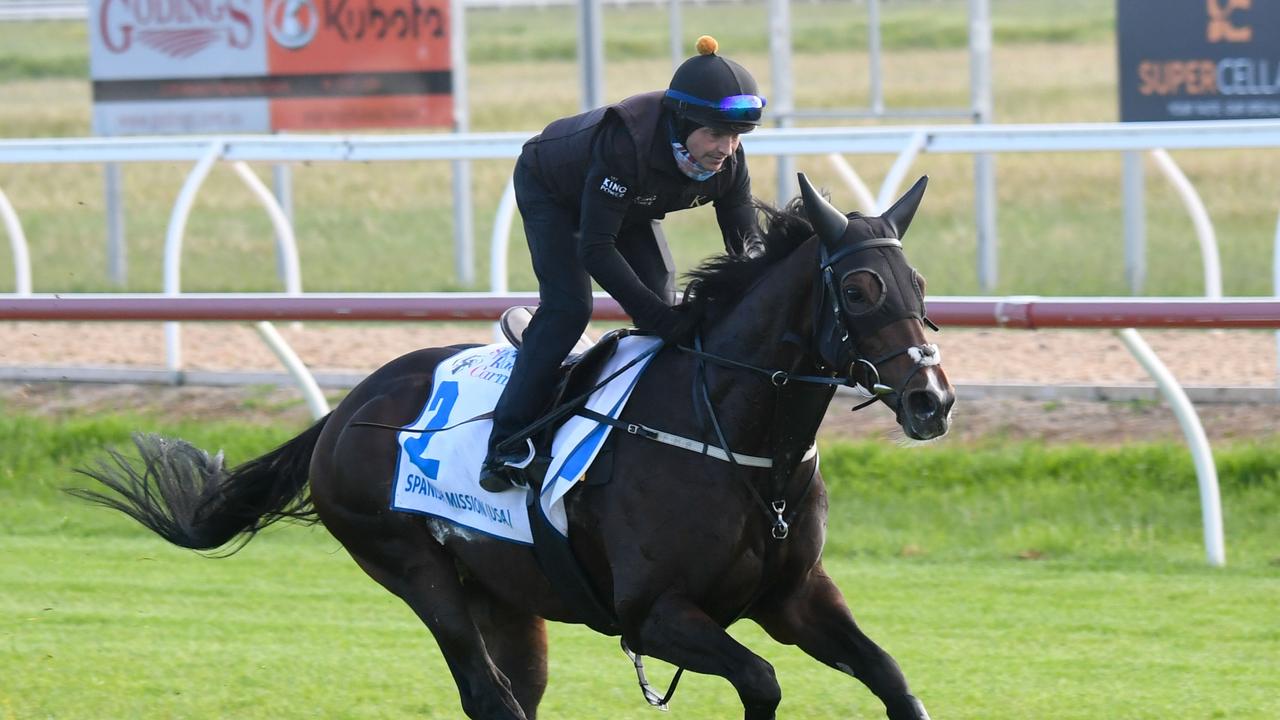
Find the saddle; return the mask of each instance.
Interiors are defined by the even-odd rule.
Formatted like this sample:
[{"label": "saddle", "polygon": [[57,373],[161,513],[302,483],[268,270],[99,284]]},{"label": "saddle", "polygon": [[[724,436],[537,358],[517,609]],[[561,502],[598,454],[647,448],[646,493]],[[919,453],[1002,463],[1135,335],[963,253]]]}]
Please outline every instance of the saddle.
[{"label": "saddle", "polygon": [[[552,404],[544,410],[550,413],[565,403],[589,391],[599,380],[600,369],[618,349],[618,342],[636,331],[631,328],[619,328],[603,334],[598,341],[593,341],[588,334],[582,333],[561,366],[556,392],[552,393]],[[506,309],[497,321],[503,335],[513,347],[520,348],[525,329],[534,315],[532,307],[517,305]],[[559,425],[558,421],[538,430],[534,437],[534,446],[539,455],[550,455],[550,444]]]},{"label": "saddle", "polygon": [[[564,403],[585,393],[596,384],[601,367],[616,353],[619,340],[636,332],[631,328],[620,328],[608,332],[595,342],[584,332],[560,367],[560,375],[551,405],[544,411],[552,412],[561,407]],[[505,338],[518,350],[522,344],[522,336],[532,317],[534,308],[526,306],[514,306],[501,313],[499,325]],[[540,459],[550,455],[550,445],[560,421],[538,430],[533,437],[536,454]]]},{"label": "saddle", "polygon": [[[518,349],[522,346],[522,336],[532,318],[535,308],[530,306],[512,306],[502,313],[499,320],[500,329],[508,342]],[[572,362],[574,358],[583,354],[597,343],[584,331],[570,352],[565,364]]]}]

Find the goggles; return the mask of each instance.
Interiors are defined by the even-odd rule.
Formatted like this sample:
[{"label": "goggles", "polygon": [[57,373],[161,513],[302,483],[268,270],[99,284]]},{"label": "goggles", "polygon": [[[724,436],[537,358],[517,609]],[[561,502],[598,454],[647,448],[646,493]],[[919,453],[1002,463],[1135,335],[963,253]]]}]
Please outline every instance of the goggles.
[{"label": "goggles", "polygon": [[760,120],[766,101],[763,97],[749,94],[728,96],[718,101],[709,101],[672,89],[668,89],[665,96],[681,102],[700,107],[713,109],[721,116],[727,120],[756,122]]}]

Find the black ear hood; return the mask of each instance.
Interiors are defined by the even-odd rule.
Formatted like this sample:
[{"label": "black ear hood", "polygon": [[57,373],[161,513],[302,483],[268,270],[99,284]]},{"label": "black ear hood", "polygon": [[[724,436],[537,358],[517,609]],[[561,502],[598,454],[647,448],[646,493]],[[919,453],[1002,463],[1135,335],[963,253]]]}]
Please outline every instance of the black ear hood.
[{"label": "black ear hood", "polygon": [[804,208],[809,220],[820,240],[829,248],[835,247],[843,237],[849,222],[847,217],[832,205],[816,190],[803,173],[797,173]]},{"label": "black ear hood", "polygon": [[903,238],[921,202],[928,183],[928,176],[921,176],[912,187],[881,216],[888,226],[892,229],[899,240]]}]

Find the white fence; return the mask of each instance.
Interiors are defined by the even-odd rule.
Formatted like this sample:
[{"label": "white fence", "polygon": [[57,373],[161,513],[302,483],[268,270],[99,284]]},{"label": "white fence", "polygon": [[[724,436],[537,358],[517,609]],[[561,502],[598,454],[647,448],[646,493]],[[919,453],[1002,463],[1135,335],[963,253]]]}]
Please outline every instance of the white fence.
[{"label": "white fence", "polygon": [[[1200,245],[1206,297],[1221,297],[1220,263],[1212,223],[1193,186],[1178,169],[1168,149],[1280,148],[1280,120],[1167,123],[1128,123],[854,128],[762,129],[743,140],[752,155],[819,155],[828,157],[868,210],[874,212],[894,196],[919,154],[957,154],[1146,151],[1154,153],[1159,167],[1168,175],[1192,217]],[[279,206],[244,163],[251,162],[285,163],[315,161],[358,162],[425,160],[511,159],[517,156],[527,133],[466,133],[462,134],[372,135],[291,137],[273,136],[98,138],[31,140],[0,140],[0,163],[122,163],[182,161],[194,163],[172,210],[166,237],[164,289],[172,295],[180,292],[181,249],[186,222],[203,181],[214,164],[228,161],[264,206],[277,230],[287,291],[302,292],[292,230]],[[31,292],[29,256],[19,217],[0,188],[0,214],[12,247],[17,292]],[[498,207],[492,244],[491,289],[498,292],[506,290],[506,245],[515,210],[510,187]],[[892,154],[896,159],[875,196],[844,158],[843,154]],[[175,370],[181,365],[176,325],[168,330],[168,365]],[[1280,293],[1280,225],[1277,221],[1275,283]]]},{"label": "white fence", "polygon": [[[1280,148],[1280,120],[1177,123],[1082,124],[1025,126],[763,129],[743,141],[753,156],[821,155],[830,159],[867,208],[873,212],[893,197],[920,153],[989,153],[1145,151],[1156,153],[1157,163],[1174,184],[1193,219],[1200,242],[1207,298],[1221,297],[1220,267],[1211,222],[1195,191],[1168,154],[1170,149]],[[276,227],[286,270],[285,287],[298,301],[302,292],[292,231],[279,207],[243,163],[270,162],[450,160],[514,158],[527,137],[525,133],[471,133],[443,135],[285,137],[273,136],[20,140],[0,141],[0,163],[118,163],[182,161],[194,163],[173,207],[166,238],[164,297],[171,303],[182,297],[179,283],[182,240],[189,211],[209,170],[218,162],[229,162],[263,204]],[[1206,515],[1206,547],[1211,564],[1223,563],[1220,518],[1213,532],[1208,515],[1216,511],[1216,476],[1203,430],[1183,391],[1135,331],[1125,328],[1120,337],[1154,378],[1177,414],[1196,460]],[[18,213],[0,191],[0,213],[12,246],[18,294],[31,295],[29,256]],[[261,321],[257,329],[302,386],[315,414],[328,409],[313,378],[268,322]],[[892,154],[896,159],[875,196],[843,158],[843,154]],[[515,210],[508,191],[495,217],[493,290],[505,290],[506,241]],[[167,328],[167,363],[174,371],[180,367],[176,323]],[[1280,295],[1280,226],[1277,222],[1275,280]],[[1028,304],[1007,299],[996,303],[996,314]]]},{"label": "white fence", "polygon": [[[858,128],[761,129],[743,141],[751,154],[777,156],[818,155],[827,157],[870,212],[893,198],[919,154],[956,154],[1150,151],[1178,191],[1193,221],[1200,242],[1206,297],[1222,295],[1216,242],[1209,216],[1193,187],[1167,152],[1171,149],[1280,148],[1280,120],[1166,123],[1126,123]],[[528,133],[469,133],[421,135],[365,135],[306,137],[258,136],[19,140],[0,140],[0,163],[120,163],[186,161],[194,164],[172,212],[167,243],[179,250],[186,217],[207,172],[215,162],[231,162],[276,222],[280,221],[278,206],[253,183],[252,174],[236,163],[255,162],[282,163],[315,161],[362,162],[425,160],[511,159],[517,156]],[[895,154],[893,166],[874,195],[842,155],[847,154]],[[504,290],[505,274],[505,239],[515,208],[509,196],[500,206],[494,233],[497,267],[490,286],[495,290]],[[15,272],[29,283],[29,269],[20,260],[26,249],[17,212],[5,201],[0,186],[0,208],[15,256]],[[284,244],[291,232],[277,232]],[[1280,265],[1277,261],[1276,282],[1280,288]],[[1280,248],[1280,224],[1275,244]]]}]

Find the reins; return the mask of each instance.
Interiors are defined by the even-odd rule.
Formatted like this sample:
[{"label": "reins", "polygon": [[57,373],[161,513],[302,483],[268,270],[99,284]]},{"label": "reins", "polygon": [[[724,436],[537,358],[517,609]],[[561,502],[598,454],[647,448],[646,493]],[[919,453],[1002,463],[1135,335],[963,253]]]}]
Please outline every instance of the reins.
[{"label": "reins", "polygon": [[[706,377],[706,362],[710,361],[733,368],[747,370],[768,377],[775,390],[775,435],[778,430],[777,411],[781,406],[783,388],[787,386],[792,380],[822,385],[836,385],[835,378],[816,376],[791,375],[782,370],[771,370],[705,352],[701,348],[701,335],[695,335],[694,347],[676,346],[696,358],[695,381],[699,396],[717,440],[730,458],[730,465],[739,466],[729,449],[729,445],[714,406],[710,399]],[[772,483],[770,495],[776,496],[767,501],[757,487],[746,474],[739,474],[755,503],[760,508],[771,525],[771,536],[776,540],[785,540],[789,533],[790,524],[787,517],[794,521],[795,515],[809,491],[816,472],[816,463],[815,472],[811,474],[791,512],[788,513],[783,483]],[[788,477],[795,469],[790,468],[780,472],[778,465],[779,448],[775,447],[774,456],[769,466],[775,478],[784,473]],[[810,454],[806,453],[800,462],[810,460]]]}]

